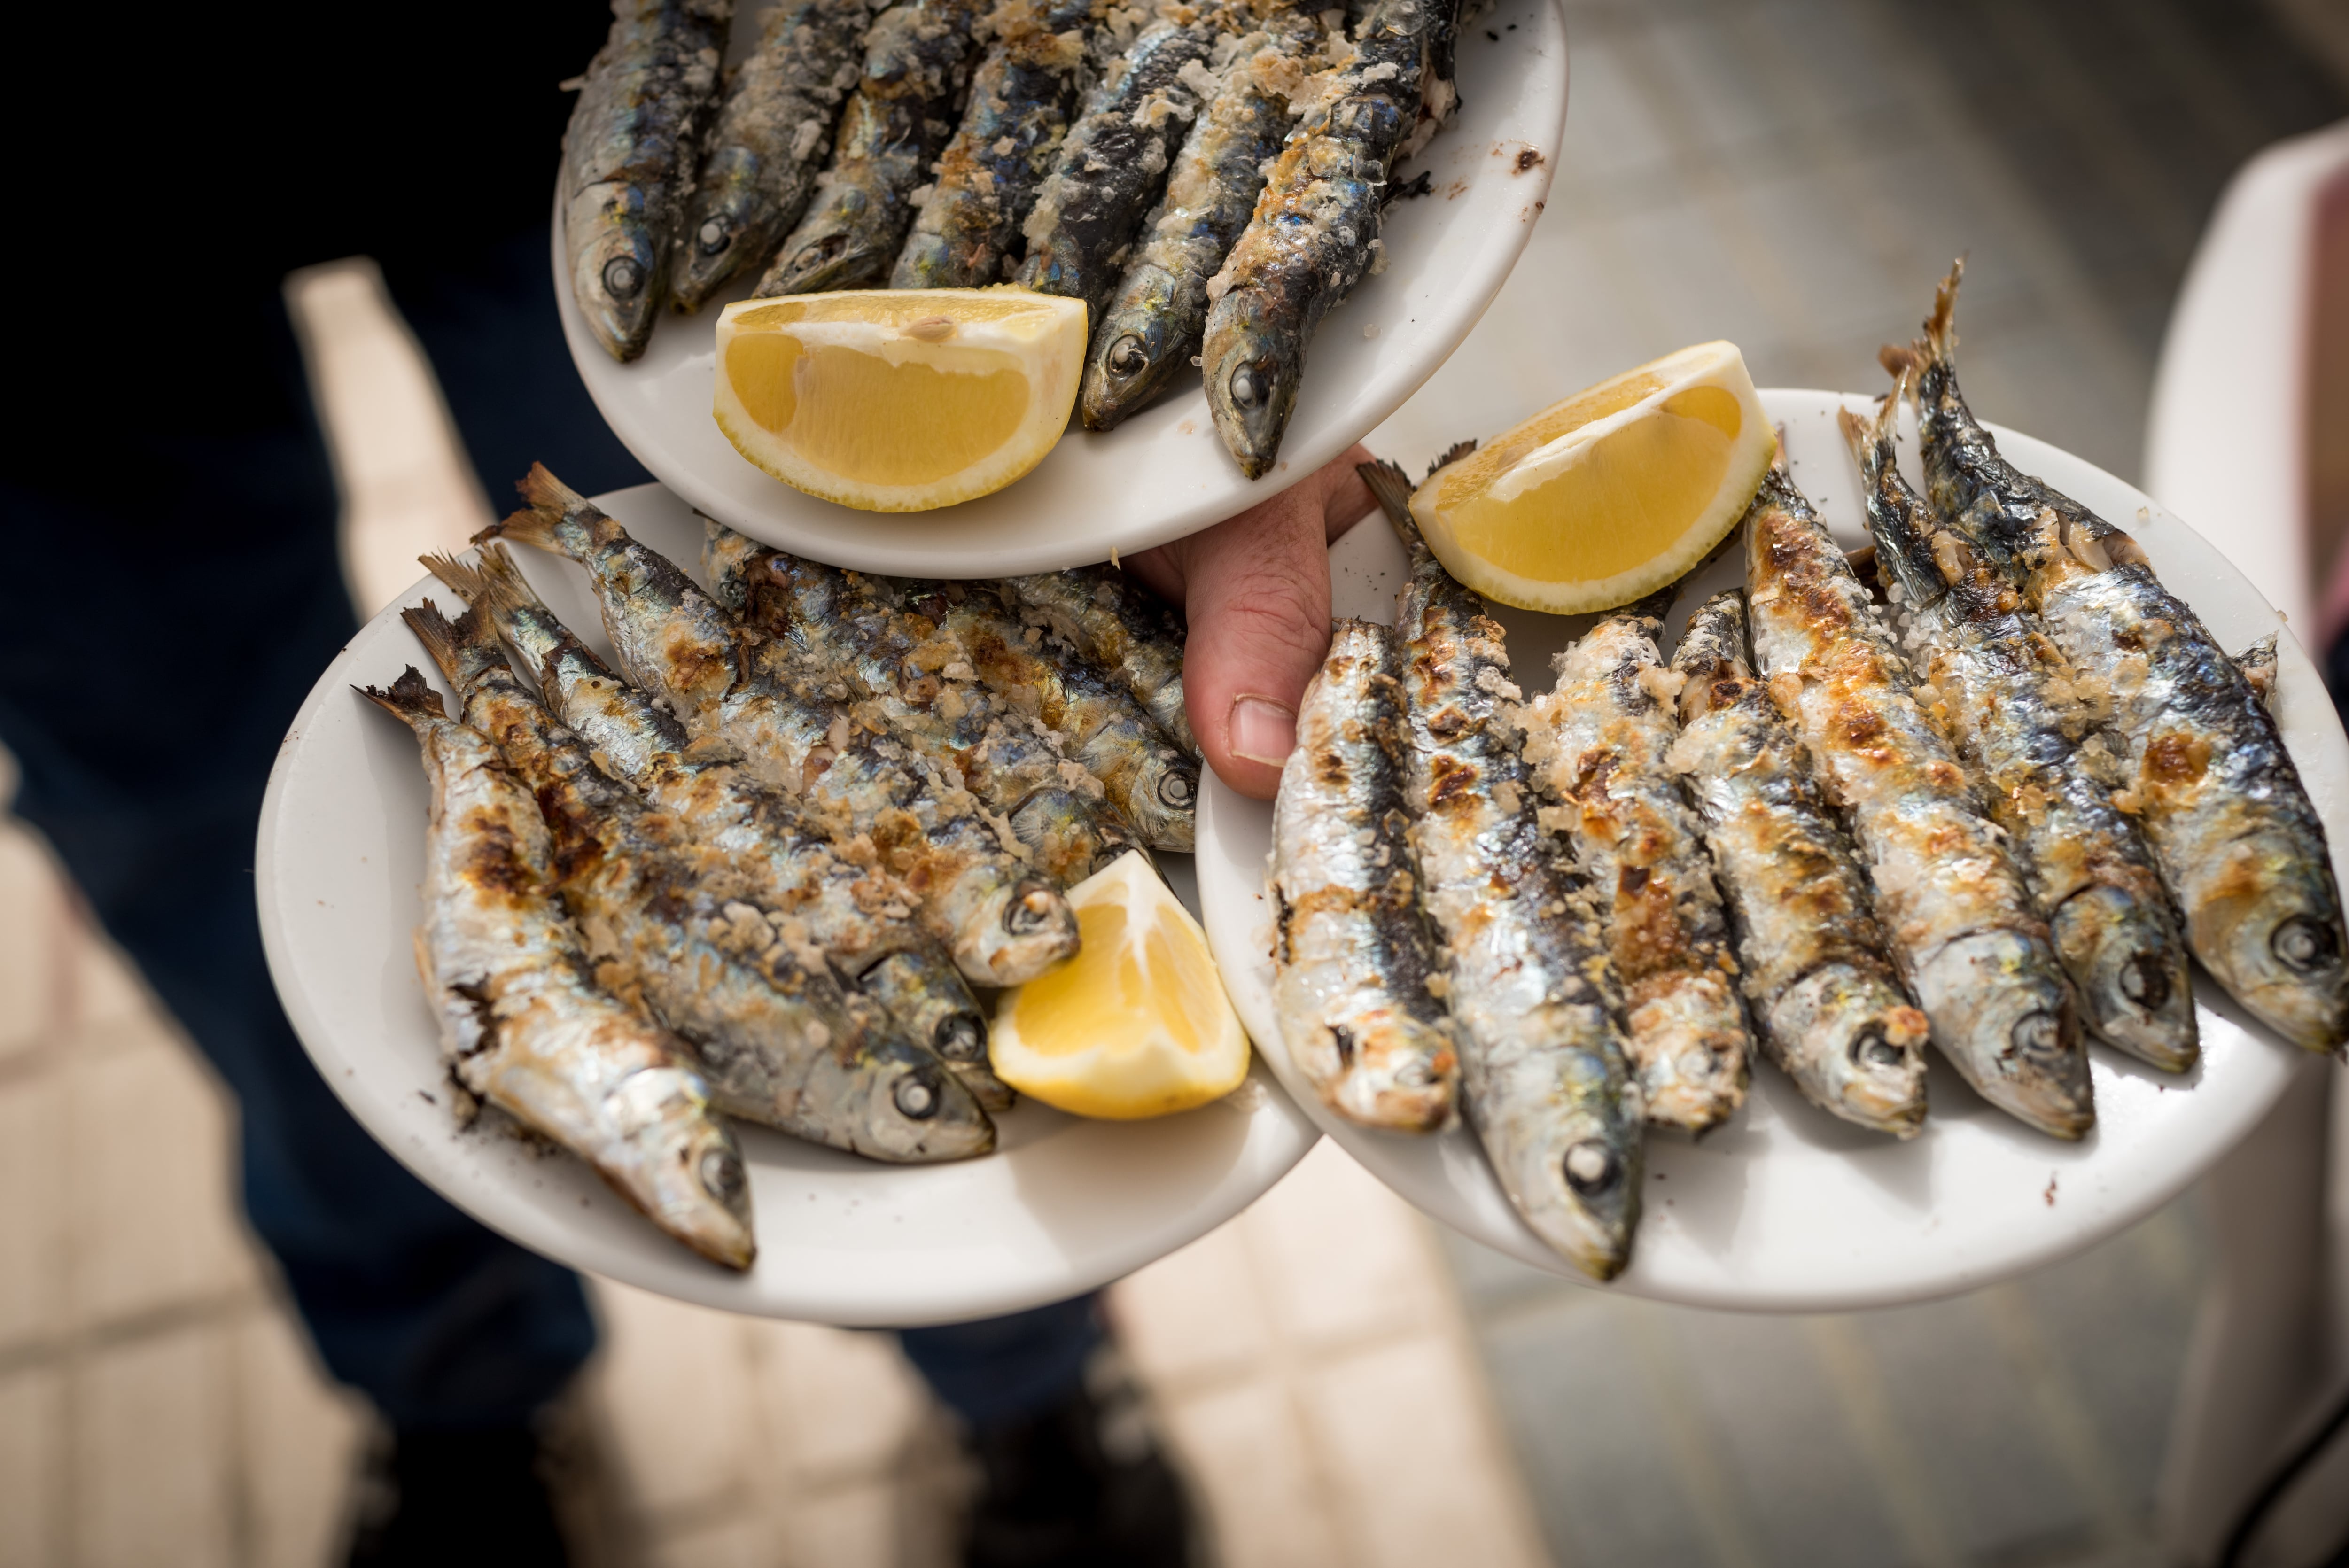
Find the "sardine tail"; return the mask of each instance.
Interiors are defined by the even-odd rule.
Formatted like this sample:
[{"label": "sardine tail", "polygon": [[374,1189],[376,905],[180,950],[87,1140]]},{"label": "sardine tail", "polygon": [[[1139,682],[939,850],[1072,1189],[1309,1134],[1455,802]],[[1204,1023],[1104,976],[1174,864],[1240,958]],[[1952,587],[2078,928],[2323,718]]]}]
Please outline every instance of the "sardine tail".
[{"label": "sardine tail", "polygon": [[1357,471],[1381,506],[1389,521],[1407,549],[1415,552],[1425,549],[1424,542],[1410,511],[1412,486],[1403,469],[1390,461],[1381,459],[1357,466]]},{"label": "sardine tail", "polygon": [[516,511],[471,536],[476,545],[496,538],[510,539],[555,553],[565,553],[557,531],[567,518],[581,511],[593,511],[586,500],[564,484],[542,464],[533,463],[528,474],[515,485],[529,507]]},{"label": "sardine tail", "polygon": [[533,510],[558,515],[585,505],[585,499],[566,486],[541,463],[533,462],[528,474],[516,483],[516,490]]},{"label": "sardine tail", "polygon": [[461,641],[458,629],[430,599],[426,599],[417,606],[401,611],[401,618],[423,645],[426,651],[444,675],[453,680],[457,678],[458,653]]},{"label": "sardine tail", "polygon": [[522,574],[509,552],[494,542],[481,548],[476,562],[469,562],[450,555],[427,554],[419,558],[432,574],[472,606],[487,605],[493,611],[543,607],[543,603]]},{"label": "sardine tail", "polygon": [[1440,456],[1430,465],[1427,477],[1431,478],[1438,471],[1473,454],[1478,444],[1475,438],[1472,438],[1457,442]]},{"label": "sardine tail", "polygon": [[1943,363],[1950,361],[1957,343],[1953,323],[1954,304],[1962,278],[1964,262],[1962,257],[1954,260],[1949,273],[1937,287],[1933,312],[1924,324],[1925,335],[1920,346],[1920,349],[1934,361]]},{"label": "sardine tail", "polygon": [[415,666],[410,665],[387,688],[354,686],[359,694],[413,727],[448,717],[441,698]]}]

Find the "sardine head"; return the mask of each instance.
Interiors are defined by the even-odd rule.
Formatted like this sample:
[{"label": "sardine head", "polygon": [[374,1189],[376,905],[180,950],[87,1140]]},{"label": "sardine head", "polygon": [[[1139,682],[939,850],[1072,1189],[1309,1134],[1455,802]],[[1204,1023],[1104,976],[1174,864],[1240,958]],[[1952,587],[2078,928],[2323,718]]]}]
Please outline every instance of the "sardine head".
[{"label": "sardine head", "polygon": [[665,259],[644,224],[626,218],[606,225],[596,242],[579,251],[574,265],[574,295],[594,334],[615,358],[626,363],[642,353],[654,325],[666,288]]},{"label": "sardine head", "polygon": [[713,1261],[736,1269],[748,1269],[756,1253],[747,1171],[731,1131],[707,1109],[707,1092],[698,1074],[685,1068],[665,1068],[633,1074],[610,1103],[629,1148],[629,1159],[618,1167],[625,1179],[605,1169],[607,1177],[669,1233]]},{"label": "sardine head", "polygon": [[1254,290],[1235,289],[1216,304],[1203,357],[1203,371],[1211,414],[1226,445],[1248,478],[1257,478],[1271,470],[1296,398],[1301,364],[1295,343],[1270,329],[1267,301]]},{"label": "sardine head", "polygon": [[993,1151],[996,1137],[994,1125],[969,1088],[932,1053],[901,1043],[883,1048],[870,1084],[857,1144],[859,1150],[884,1160],[904,1162],[934,1162],[975,1157]]},{"label": "sardine head", "polygon": [[2349,950],[2322,879],[2305,872],[2294,876],[2287,871],[2261,880],[2262,896],[2251,900],[2210,898],[2190,911],[2197,952],[2216,954],[2227,968],[2227,986],[2250,1010],[2296,1044],[2311,1050],[2339,1051],[2349,1037]]},{"label": "sardine head", "polygon": [[955,960],[961,972],[984,985],[1006,986],[1029,981],[1077,951],[1080,941],[1075,915],[1061,893],[1040,881],[1026,880],[997,889],[956,932]]},{"label": "sardine head", "polygon": [[1166,384],[1189,346],[1189,338],[1173,336],[1173,312],[1154,304],[1113,312],[1105,317],[1094,337],[1095,347],[1085,371],[1080,404],[1086,428],[1104,432],[1146,404]]}]

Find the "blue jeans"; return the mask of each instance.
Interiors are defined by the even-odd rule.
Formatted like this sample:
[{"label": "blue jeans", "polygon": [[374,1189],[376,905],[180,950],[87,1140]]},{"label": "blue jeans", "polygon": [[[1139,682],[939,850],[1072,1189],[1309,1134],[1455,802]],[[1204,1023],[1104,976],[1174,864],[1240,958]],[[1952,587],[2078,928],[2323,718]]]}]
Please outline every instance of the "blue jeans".
[{"label": "blue jeans", "polygon": [[[63,438],[26,443],[0,470],[0,503],[12,588],[0,617],[0,738],[20,765],[16,812],[46,834],[106,933],[124,949],[238,1100],[243,1201],[332,1376],[368,1395],[395,1427],[437,1429],[518,1425],[563,1388],[595,1346],[595,1331],[576,1274],[491,1233],[418,1182],[356,1124],[315,1070],[280,1008],[263,958],[251,872],[259,803],[278,744],[308,688],[355,629],[335,550],[336,496],[284,311],[270,290],[220,307],[220,341],[253,345],[250,374],[224,378],[189,428],[124,449]],[[595,412],[560,341],[544,229],[489,252],[466,272],[386,273],[388,284],[440,373],[468,450],[499,498],[535,459],[588,494],[647,480]],[[981,1426],[1054,1401],[1071,1389],[1098,1333],[1090,1299],[985,1324],[908,1332],[906,1350],[948,1405]]]}]

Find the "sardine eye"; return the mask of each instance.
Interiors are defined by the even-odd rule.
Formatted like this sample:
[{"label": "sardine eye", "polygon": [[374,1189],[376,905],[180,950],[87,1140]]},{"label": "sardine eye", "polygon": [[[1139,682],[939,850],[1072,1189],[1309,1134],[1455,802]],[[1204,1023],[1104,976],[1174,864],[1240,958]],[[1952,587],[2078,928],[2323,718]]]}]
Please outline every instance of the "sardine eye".
[{"label": "sardine eye", "polygon": [[632,298],[642,289],[645,281],[644,269],[633,257],[622,255],[611,258],[604,268],[602,277],[605,288],[614,298],[625,300]]},{"label": "sardine eye", "polygon": [[2286,966],[2302,973],[2310,973],[2333,965],[2339,956],[2333,930],[2307,915],[2297,915],[2279,925],[2270,940],[2272,952]]},{"label": "sardine eye", "polygon": [[1885,1036],[1880,1027],[1871,1025],[1855,1037],[1850,1047],[1851,1058],[1861,1067],[1889,1069],[1904,1066],[1908,1054]]},{"label": "sardine eye", "polygon": [[1257,374],[1252,366],[1244,365],[1233,372],[1228,384],[1230,397],[1235,405],[1244,408],[1255,406],[1259,399],[1260,389]]},{"label": "sardine eye", "polygon": [[1129,377],[1135,375],[1146,367],[1148,361],[1138,335],[1128,334],[1119,338],[1112,346],[1106,357],[1107,367],[1115,375]]},{"label": "sardine eye", "polygon": [[745,1185],[745,1173],[738,1154],[730,1148],[716,1146],[705,1150],[698,1163],[698,1176],[706,1191],[722,1203],[730,1205],[740,1198]]},{"label": "sardine eye", "polygon": [[1602,1141],[1595,1139],[1579,1141],[1568,1149],[1562,1162],[1563,1174],[1568,1186],[1577,1195],[1588,1199],[1599,1195],[1614,1186],[1620,1176],[1620,1164],[1615,1153]]},{"label": "sardine eye", "polygon": [[707,256],[720,254],[730,245],[732,236],[730,232],[721,221],[714,217],[703,222],[697,233],[697,241],[701,253]]},{"label": "sardine eye", "polygon": [[1019,887],[1005,910],[1002,923],[1007,933],[1014,936],[1023,936],[1041,932],[1053,923],[1059,900],[1050,889],[1040,883],[1025,882]]},{"label": "sardine eye", "polygon": [[1425,1061],[1414,1059],[1407,1062],[1396,1070],[1393,1080],[1400,1088],[1417,1088],[1431,1087],[1436,1082],[1436,1076],[1431,1065]]},{"label": "sardine eye", "polygon": [[2062,1041],[2061,1022],[2054,1013],[2035,1012],[2021,1017],[2012,1027],[2011,1039],[2017,1049],[2027,1054],[2047,1054],[2058,1049]]},{"label": "sardine eye", "polygon": [[943,1019],[934,1032],[933,1047],[941,1057],[950,1061],[971,1062],[983,1060],[985,1057],[986,1037],[983,1022],[976,1014],[957,1012]]},{"label": "sardine eye", "polygon": [[2133,955],[2121,968],[2117,981],[2123,992],[2134,1004],[2149,1010],[2161,1007],[2170,995],[2169,976],[2160,956],[2155,953],[2144,952]]},{"label": "sardine eye", "polygon": [[941,1098],[936,1088],[920,1076],[909,1073],[898,1080],[892,1096],[896,1110],[910,1119],[926,1119],[937,1113]]},{"label": "sardine eye", "polygon": [[1195,794],[1195,781],[1187,769],[1173,769],[1163,776],[1156,791],[1162,804],[1174,809],[1184,809],[1193,804]]}]

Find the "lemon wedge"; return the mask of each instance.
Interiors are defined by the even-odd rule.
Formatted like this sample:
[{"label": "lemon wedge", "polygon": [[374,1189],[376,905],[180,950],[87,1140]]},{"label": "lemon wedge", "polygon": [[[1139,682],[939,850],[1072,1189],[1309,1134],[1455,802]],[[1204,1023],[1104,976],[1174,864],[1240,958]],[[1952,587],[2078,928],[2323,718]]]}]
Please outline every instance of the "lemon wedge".
[{"label": "lemon wedge", "polygon": [[1067,427],[1085,358],[1088,317],[1083,303],[1004,286],[982,290],[854,291],[740,302],[725,307],[717,325],[714,414],[720,429],[745,459],[797,490],[851,507],[875,511],[926,511],[992,493],[1026,474],[1052,449]]},{"label": "lemon wedge", "polygon": [[1431,476],[1412,498],[1412,511],[1431,550],[1456,579],[1488,598],[1515,607],[1575,614],[1622,605],[1674,580],[1699,562],[1736,525],[1768,467],[1775,439],[1737,347],[1726,341],[1694,346],[1611,378],[1557,404]]},{"label": "lemon wedge", "polygon": [[1250,1045],[1227,999],[1201,930],[1141,854],[1130,852],[1067,892],[1082,935],[1081,951],[1068,962],[1004,995],[991,1031],[991,1059],[998,1076],[1018,1090],[1075,1115],[1127,1120],[1175,1113],[1217,1099],[1238,1087],[1247,1070]]}]

